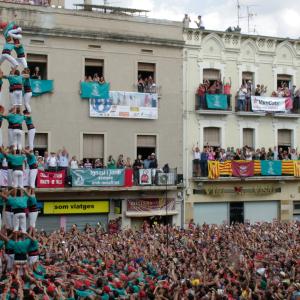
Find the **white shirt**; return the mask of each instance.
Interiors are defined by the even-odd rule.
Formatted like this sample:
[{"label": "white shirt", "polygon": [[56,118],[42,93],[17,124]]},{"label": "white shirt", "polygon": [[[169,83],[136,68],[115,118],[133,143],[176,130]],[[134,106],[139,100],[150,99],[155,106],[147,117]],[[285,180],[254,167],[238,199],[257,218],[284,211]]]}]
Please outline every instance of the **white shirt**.
[{"label": "white shirt", "polygon": [[198,152],[194,151],[194,159],[196,159],[200,160],[200,155],[201,155],[200,151]]},{"label": "white shirt", "polygon": [[68,161],[69,163],[68,159],[68,155],[59,155],[59,166],[62,167],[68,167]]},{"label": "white shirt", "polygon": [[71,160],[70,164],[70,168],[73,169],[78,169],[78,164],[76,160]]},{"label": "white shirt", "polygon": [[57,167],[57,162],[58,162],[56,157],[50,156],[49,158],[48,156],[47,162],[49,167]]}]

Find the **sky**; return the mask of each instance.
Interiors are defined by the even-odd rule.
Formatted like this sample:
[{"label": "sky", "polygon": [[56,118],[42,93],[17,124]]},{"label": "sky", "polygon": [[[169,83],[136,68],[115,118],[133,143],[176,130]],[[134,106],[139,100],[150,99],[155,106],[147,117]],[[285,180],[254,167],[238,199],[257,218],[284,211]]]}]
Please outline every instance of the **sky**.
[{"label": "sky", "polygon": [[[238,21],[237,14],[237,0],[108,0],[109,5],[144,9],[151,10],[147,17],[180,21],[187,12],[192,20],[191,27],[195,27],[195,21],[198,15],[202,15],[203,24],[206,29],[215,30],[225,30],[230,26],[236,26]],[[241,17],[240,24],[243,33],[246,33],[294,38],[300,38],[300,0],[267,0],[263,1],[257,0],[239,0],[241,8],[240,13]],[[71,8],[72,3],[82,3],[84,0],[66,0],[66,8]],[[250,20],[250,32],[248,32],[248,27],[247,8],[253,16]],[[103,4],[103,0],[93,0],[93,4]]]}]

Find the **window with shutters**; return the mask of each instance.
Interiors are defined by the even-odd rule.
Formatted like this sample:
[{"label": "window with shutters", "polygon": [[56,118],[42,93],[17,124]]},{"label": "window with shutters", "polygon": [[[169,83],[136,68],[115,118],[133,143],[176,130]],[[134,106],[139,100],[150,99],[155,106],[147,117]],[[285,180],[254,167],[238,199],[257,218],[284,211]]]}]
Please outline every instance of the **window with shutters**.
[{"label": "window with shutters", "polygon": [[277,74],[277,88],[283,88],[285,87],[292,88],[292,84],[293,78],[291,75],[285,74]]},{"label": "window with shutters", "polygon": [[[47,151],[48,147],[48,133],[37,133],[35,134],[34,145],[34,150],[37,156],[44,156],[45,151]],[[25,136],[25,145],[27,146],[29,145],[28,140],[28,134],[26,131]]]},{"label": "window with shutters", "polygon": [[83,134],[83,159],[85,163],[87,159],[93,164],[94,164],[95,160],[98,159],[103,163],[104,159],[104,135],[102,134]]},{"label": "window with shutters", "polygon": [[207,80],[212,84],[217,80],[221,80],[221,71],[217,69],[203,69],[203,81],[207,81]]},{"label": "window with shutters", "polygon": [[99,76],[99,77],[103,76],[104,68],[104,60],[99,59],[95,59],[85,58],[85,80],[86,80],[90,81],[94,79],[94,77]]},{"label": "window with shutters", "polygon": [[292,130],[286,129],[279,129],[278,132],[278,148],[282,148],[284,150],[288,150],[289,147],[291,147],[292,141]]},{"label": "window with shutters", "polygon": [[137,155],[142,155],[142,159],[144,160],[145,159],[153,153],[155,153],[157,156],[156,149],[157,147],[156,142],[157,144],[156,138],[157,140],[156,135],[137,135]]},{"label": "window with shutters", "polygon": [[153,80],[156,80],[156,76],[155,71],[156,71],[156,67],[154,63],[149,63],[139,62],[138,65],[138,75],[137,73],[138,81],[141,77],[144,80],[148,80],[150,76]]},{"label": "window with shutters", "polygon": [[47,62],[48,58],[47,55],[37,54],[27,53],[27,59],[28,67],[30,70],[31,77],[34,79],[39,79],[46,80],[48,75],[47,72]]},{"label": "window with shutters", "polygon": [[204,146],[208,145],[214,147],[219,147],[221,143],[220,140],[220,133],[221,129],[217,127],[205,127],[204,130],[204,137],[203,144]]},{"label": "window with shutters", "polygon": [[243,128],[243,146],[247,146],[253,148],[254,148],[254,129],[250,128]]}]

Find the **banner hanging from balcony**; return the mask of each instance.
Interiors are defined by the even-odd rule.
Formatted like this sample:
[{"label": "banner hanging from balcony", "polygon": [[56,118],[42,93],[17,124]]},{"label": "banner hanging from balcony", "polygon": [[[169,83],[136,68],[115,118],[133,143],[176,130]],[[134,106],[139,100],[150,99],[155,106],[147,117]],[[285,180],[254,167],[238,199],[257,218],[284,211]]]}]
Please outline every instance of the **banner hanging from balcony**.
[{"label": "banner hanging from balcony", "polygon": [[293,108],[293,103],[291,98],[268,97],[255,96],[252,96],[251,99],[252,109],[253,111],[274,112],[284,112]]},{"label": "banner hanging from balcony", "polygon": [[76,187],[83,186],[124,186],[124,169],[71,169],[72,185]]},{"label": "banner hanging from balcony", "polygon": [[63,188],[65,185],[65,171],[54,172],[50,172],[38,171],[37,180],[37,187],[40,188]]},{"label": "banner hanging from balcony", "polygon": [[53,90],[53,80],[42,80],[30,79],[30,82],[32,90],[32,96],[35,97],[39,96],[46,93],[51,93]]},{"label": "banner hanging from balcony", "polygon": [[108,117],[117,118],[140,119],[158,119],[158,94],[132,92],[114,91],[110,91],[108,99],[102,99],[98,98],[94,99],[90,99],[90,117]]},{"label": "banner hanging from balcony", "polygon": [[228,108],[228,106],[227,95],[221,94],[206,94],[206,98],[207,106],[208,109],[225,110],[229,109]]},{"label": "banner hanging from balcony", "polygon": [[208,161],[208,178],[211,179],[216,179],[220,177],[220,162],[218,161]]},{"label": "banner hanging from balcony", "polygon": [[254,176],[254,161],[232,161],[232,173],[234,177],[249,177]]},{"label": "banner hanging from balcony", "polygon": [[108,83],[101,84],[97,82],[81,82],[81,98],[86,99],[96,99],[94,98],[103,99],[109,99],[109,94],[110,84]]},{"label": "banner hanging from balcony", "polygon": [[167,206],[167,210],[170,211],[174,211],[175,209],[175,199],[173,198],[168,198],[167,200],[164,198],[150,198],[146,199],[128,199],[127,202],[127,211],[132,212],[156,212],[154,211],[165,213],[166,211],[166,204]]},{"label": "banner hanging from balcony", "polygon": [[300,177],[300,161],[295,161],[293,162],[294,168],[294,176],[296,177]]},{"label": "banner hanging from balcony", "polygon": [[282,174],[282,161],[263,160],[262,160],[261,163],[261,175],[264,176],[281,176]]}]

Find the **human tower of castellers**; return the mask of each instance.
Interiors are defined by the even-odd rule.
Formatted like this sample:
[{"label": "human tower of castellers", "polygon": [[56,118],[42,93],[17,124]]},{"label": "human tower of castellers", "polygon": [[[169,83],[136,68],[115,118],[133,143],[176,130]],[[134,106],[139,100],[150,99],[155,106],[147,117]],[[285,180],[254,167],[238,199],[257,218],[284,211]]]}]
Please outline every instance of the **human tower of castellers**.
[{"label": "human tower of castellers", "polygon": [[[32,96],[32,92],[30,84],[30,73],[25,56],[25,52],[22,43],[22,29],[14,21],[9,22],[0,22],[0,27],[3,31],[3,35],[5,40],[4,48],[0,57],[0,65],[6,61],[11,65],[11,72],[5,76],[0,68],[0,90],[3,84],[3,79],[7,79],[9,86],[9,90],[10,106],[7,113],[2,105],[2,98],[0,92],[0,146],[0,166],[2,174],[0,205],[0,224],[1,228],[0,237],[0,245],[1,253],[6,253],[0,257],[0,267],[8,271],[12,271],[17,266],[31,264],[35,263],[38,259],[38,243],[35,238],[35,227],[38,214],[37,205],[37,201],[35,195],[35,182],[37,174],[37,161],[33,152],[34,144],[35,128],[32,121],[31,113],[30,100]],[[2,133],[1,126],[4,118],[8,123],[8,143],[7,147],[3,146]],[[24,121],[28,130],[28,137],[29,145],[25,147],[22,146],[23,136],[23,128],[22,128]],[[27,189],[24,188],[23,180],[24,176],[25,168],[29,168],[29,177]]]}]

